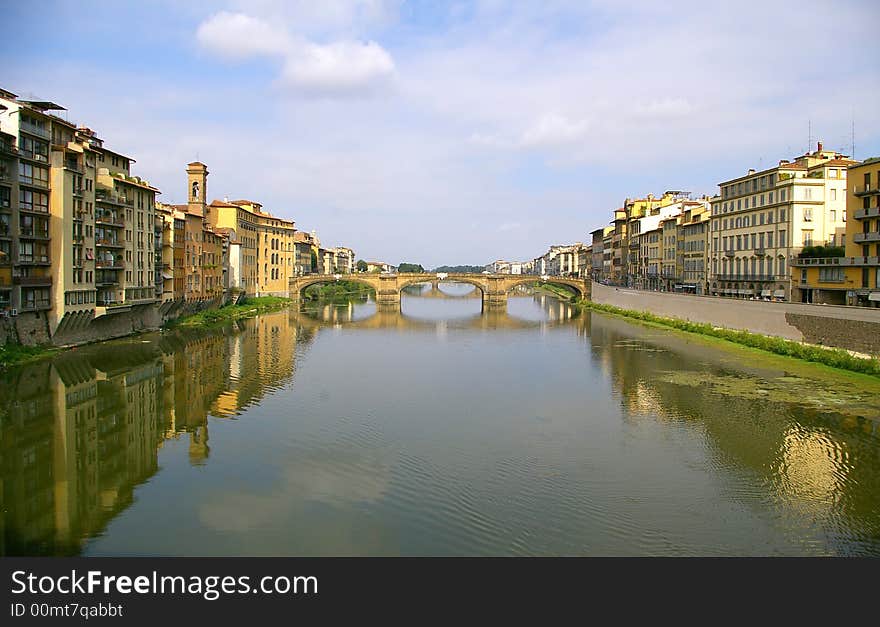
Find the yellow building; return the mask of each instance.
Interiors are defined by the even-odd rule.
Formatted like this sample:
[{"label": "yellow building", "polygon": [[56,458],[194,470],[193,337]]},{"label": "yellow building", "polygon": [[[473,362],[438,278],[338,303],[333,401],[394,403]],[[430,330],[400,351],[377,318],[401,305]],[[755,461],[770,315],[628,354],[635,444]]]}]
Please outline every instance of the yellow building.
[{"label": "yellow building", "polygon": [[710,260],[710,294],[723,296],[773,298],[777,300],[802,300],[806,298],[792,283],[791,264],[805,247],[840,244],[846,228],[846,206],[847,168],[855,162],[834,151],[824,150],[820,141],[816,151],[798,157],[792,162],[782,160],[777,166],[758,172],[750,169],[746,175],[720,183],[721,194],[713,201]]},{"label": "yellow building", "polygon": [[679,247],[678,252],[681,275],[681,291],[688,293],[706,294],[708,240],[711,212],[708,206],[688,207],[682,215],[679,227]]},{"label": "yellow building", "polygon": [[842,242],[845,246],[844,256],[833,257],[799,258],[794,261],[795,279],[803,302],[838,304],[880,307],[880,158],[872,158],[861,163],[849,166],[847,172],[846,231]]},{"label": "yellow building", "polygon": [[229,229],[235,233],[234,241],[241,245],[229,250],[230,277],[235,277],[236,284],[229,287],[242,289],[249,295],[257,296],[264,295],[288,296],[289,292],[289,279],[294,275],[295,245],[295,223],[264,212],[260,203],[248,200],[214,201],[206,207],[206,222],[213,230]]}]

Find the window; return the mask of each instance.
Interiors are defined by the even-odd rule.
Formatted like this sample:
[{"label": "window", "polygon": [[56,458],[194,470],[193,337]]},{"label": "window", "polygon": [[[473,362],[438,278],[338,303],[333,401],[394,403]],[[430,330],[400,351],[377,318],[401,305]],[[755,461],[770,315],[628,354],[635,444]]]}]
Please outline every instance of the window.
[{"label": "window", "polygon": [[807,222],[813,221],[812,220],[812,208],[804,208],[803,211],[803,220]]},{"label": "window", "polygon": [[819,269],[819,282],[843,282],[845,278],[844,269],[839,267],[823,267]]},{"label": "window", "polygon": [[831,222],[836,222],[837,217],[836,216],[836,210],[830,210],[830,218]]},{"label": "window", "polygon": [[834,201],[837,200],[837,190],[833,188],[830,191],[830,200]]},{"label": "window", "polygon": [[813,246],[813,230],[802,230],[803,240],[803,246]]}]

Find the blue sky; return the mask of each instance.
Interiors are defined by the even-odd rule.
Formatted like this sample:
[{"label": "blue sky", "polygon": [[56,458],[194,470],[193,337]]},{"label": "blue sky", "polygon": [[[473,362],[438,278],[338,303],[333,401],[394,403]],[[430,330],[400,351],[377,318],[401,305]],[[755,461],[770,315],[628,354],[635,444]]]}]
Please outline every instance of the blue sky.
[{"label": "blue sky", "polygon": [[535,257],[553,243],[584,241],[625,198],[676,189],[712,194],[720,181],[807,151],[809,122],[813,139],[848,154],[852,119],[856,120],[855,157],[880,156],[880,41],[874,32],[880,10],[875,2],[629,2],[572,0],[443,2],[394,0],[270,0],[218,2],[93,2],[87,1],[7,6],[10,25],[0,46],[4,61],[0,85],[20,95],[53,100],[67,107],[69,119],[96,129],[111,147],[136,158],[135,172],[160,187],[165,202],[180,202],[185,192],[184,164],[198,158],[210,166],[209,197],[252,198],[306,230],[315,229],[326,244],[352,246],[360,257],[434,265]]}]

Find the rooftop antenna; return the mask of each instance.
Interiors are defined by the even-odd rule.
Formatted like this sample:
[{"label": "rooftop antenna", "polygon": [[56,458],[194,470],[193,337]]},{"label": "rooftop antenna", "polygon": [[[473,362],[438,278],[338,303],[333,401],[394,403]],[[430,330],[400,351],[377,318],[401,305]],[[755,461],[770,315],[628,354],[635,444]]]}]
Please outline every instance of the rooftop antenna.
[{"label": "rooftop antenna", "polygon": [[854,106],[851,115],[851,159],[855,160],[855,142],[854,138],[855,134],[854,127]]},{"label": "rooftop antenna", "polygon": [[808,135],[807,154],[809,154],[812,143],[811,125],[811,121],[812,120],[808,119]]}]

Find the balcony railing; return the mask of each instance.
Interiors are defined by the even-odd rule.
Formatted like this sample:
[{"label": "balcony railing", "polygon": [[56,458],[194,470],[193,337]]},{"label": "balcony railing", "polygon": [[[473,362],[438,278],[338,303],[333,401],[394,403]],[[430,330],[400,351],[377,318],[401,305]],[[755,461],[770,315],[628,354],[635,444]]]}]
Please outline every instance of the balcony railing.
[{"label": "balcony railing", "polygon": [[121,269],[124,267],[122,259],[117,260],[97,259],[95,263],[96,268],[113,269]]},{"label": "balcony railing", "polygon": [[768,274],[757,274],[742,273],[738,274],[715,274],[713,278],[722,281],[755,281],[753,282],[768,281],[766,282],[788,280],[788,276]]},{"label": "balcony railing", "polygon": [[39,180],[29,176],[19,174],[19,183],[22,184],[43,189],[48,189],[49,185],[48,181]]},{"label": "balcony railing", "polygon": [[841,257],[819,258],[797,258],[792,261],[791,265],[800,267],[805,266],[868,266],[880,264],[880,257],[875,256],[871,257],[859,256],[854,257]]},{"label": "balcony railing", "polygon": [[96,238],[96,245],[98,246],[120,248],[124,248],[124,243],[119,241],[106,238]]},{"label": "balcony railing", "polygon": [[1,153],[13,156],[18,156],[19,152],[15,145],[9,142],[4,141],[0,143],[0,153]]},{"label": "balcony railing", "polygon": [[116,216],[109,214],[103,213],[105,214],[96,214],[95,220],[96,224],[101,224],[115,226],[124,226],[126,221],[120,216]]},{"label": "balcony railing", "polygon": [[135,201],[130,200],[123,196],[103,190],[96,190],[96,201],[104,203],[115,204],[123,206],[133,207]]},{"label": "balcony railing", "polygon": [[24,276],[22,277],[13,277],[13,283],[26,287],[50,287],[52,284],[52,276]]},{"label": "balcony railing", "polygon": [[21,204],[20,202],[19,209],[20,211],[43,214],[49,214],[48,207]]},{"label": "balcony railing", "polygon": [[853,241],[857,243],[868,242],[876,242],[880,241],[880,232],[876,231],[874,232],[860,233],[856,233],[853,237]]},{"label": "balcony railing", "polygon": [[48,129],[42,128],[31,123],[22,120],[20,123],[20,130],[30,134],[36,135],[43,138],[47,139],[51,138]]},{"label": "balcony railing", "polygon": [[876,206],[878,207],[873,207],[858,209],[854,212],[854,219],[861,219],[875,217],[880,217],[880,206]]},{"label": "balcony railing", "polygon": [[868,185],[855,186],[854,191],[855,195],[860,196],[868,194],[880,192],[880,185],[876,185],[872,186],[870,184]]},{"label": "balcony railing", "polygon": [[50,260],[48,255],[19,254],[18,257],[17,263],[22,264],[50,265]]},{"label": "balcony railing", "polygon": [[20,308],[21,311],[30,311],[47,310],[51,309],[51,301],[48,299],[38,299],[34,300],[24,300]]},{"label": "balcony railing", "polygon": [[48,229],[35,229],[32,227],[21,227],[20,229],[19,236],[23,238],[34,239],[49,239],[49,233]]}]

